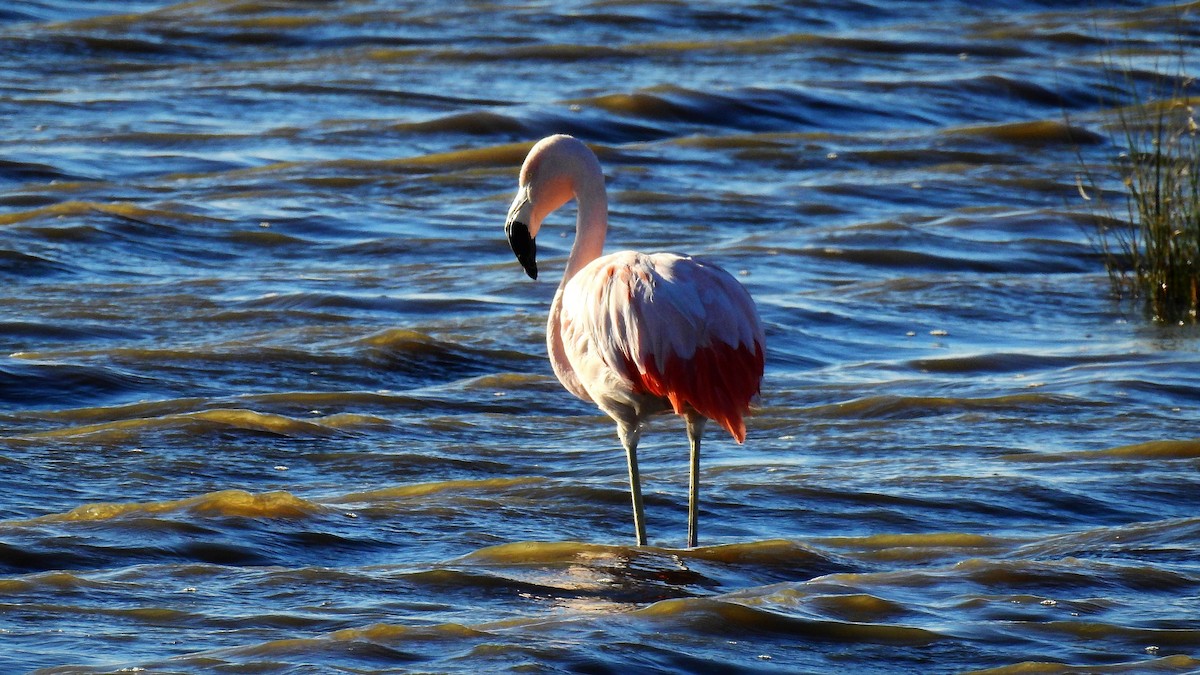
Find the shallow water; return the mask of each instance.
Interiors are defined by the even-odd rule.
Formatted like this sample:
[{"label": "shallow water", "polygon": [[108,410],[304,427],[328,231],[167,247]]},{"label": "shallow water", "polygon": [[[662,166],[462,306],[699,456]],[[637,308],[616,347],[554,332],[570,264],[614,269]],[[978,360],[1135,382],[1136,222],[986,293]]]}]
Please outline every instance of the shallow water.
[{"label": "shallow water", "polygon": [[[187,2],[81,3],[41,0],[0,9],[0,280],[0,664],[4,672],[714,672],[1183,672],[1200,670],[1200,363],[1196,328],[1150,324],[1135,307],[1114,302],[1075,187],[1078,157],[1102,167],[1119,151],[1105,140],[1122,100],[1103,66],[1116,53],[1148,84],[1200,35],[1195,3],[1184,17],[1153,2],[1112,2],[1065,10],[1044,2],[625,3]],[[611,422],[560,388],[544,357],[544,316],[556,284],[526,280],[501,233],[518,166],[533,140],[560,131],[591,142],[606,169],[612,213],[609,247],[703,254],[736,273],[754,296],[768,331],[767,377],[744,447],[711,430],[705,441],[700,549],[685,550],[687,447],[681,422],[664,417],[642,441],[650,547],[633,548],[624,462]],[[554,279],[570,247],[570,213],[560,213],[540,237],[545,278]]]}]

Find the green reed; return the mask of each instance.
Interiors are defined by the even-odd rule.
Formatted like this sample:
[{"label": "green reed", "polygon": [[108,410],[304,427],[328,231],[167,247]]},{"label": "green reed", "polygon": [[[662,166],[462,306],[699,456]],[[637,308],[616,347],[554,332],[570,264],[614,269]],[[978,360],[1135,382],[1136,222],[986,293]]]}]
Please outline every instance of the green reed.
[{"label": "green reed", "polygon": [[[1142,93],[1127,68],[1118,90],[1128,95],[1133,103],[1117,108],[1112,141],[1122,149],[1111,168],[1123,187],[1125,217],[1118,217],[1104,201],[1101,180],[1085,165],[1079,185],[1081,195],[1093,203],[1096,243],[1102,253],[1114,292],[1120,298],[1141,299],[1152,320],[1165,323],[1196,322],[1200,308],[1200,148],[1193,96],[1189,92],[1195,81],[1184,76],[1182,54],[1178,77],[1160,77],[1152,88],[1166,95],[1154,96]],[[1117,72],[1109,63],[1110,77]],[[1087,187],[1098,199],[1089,198]]]}]

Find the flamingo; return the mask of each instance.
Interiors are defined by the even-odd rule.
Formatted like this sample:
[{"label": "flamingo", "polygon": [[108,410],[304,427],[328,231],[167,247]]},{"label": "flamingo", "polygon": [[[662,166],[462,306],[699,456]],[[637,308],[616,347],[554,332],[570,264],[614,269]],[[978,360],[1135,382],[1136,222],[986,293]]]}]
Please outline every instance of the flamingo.
[{"label": "flamingo", "polygon": [[696,258],[674,254],[625,251],[602,255],[607,229],[607,198],[603,173],[596,155],[582,142],[566,134],[546,137],[533,146],[520,169],[518,190],[507,215],[505,229],[511,248],[530,279],[537,279],[536,237],[546,216],[573,198],[577,201],[576,233],[564,274],[550,307],[546,341],[552,369],[564,388],[581,400],[593,402],[616,422],[618,436],[626,452],[637,545],[646,545],[645,521],[636,449],[648,418],[670,410],[685,419],[690,448],[688,547],[697,546],[700,440],[707,420],[715,420],[741,445],[746,436],[743,418],[760,387],[764,368],[765,338],[752,297],[736,279],[715,265]]}]

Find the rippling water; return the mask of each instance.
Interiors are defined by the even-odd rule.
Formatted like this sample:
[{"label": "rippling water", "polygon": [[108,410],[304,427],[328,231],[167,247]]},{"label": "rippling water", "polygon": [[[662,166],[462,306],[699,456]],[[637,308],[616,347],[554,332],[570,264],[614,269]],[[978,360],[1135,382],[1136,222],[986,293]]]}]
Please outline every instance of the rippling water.
[{"label": "rippling water", "polygon": [[[1185,14],[1148,2],[1096,2],[1065,10],[1050,2],[658,2],[482,3],[37,0],[0,9],[0,384],[0,668],[5,672],[647,672],[1182,672],[1200,670],[1200,363],[1196,328],[1155,325],[1112,299],[1075,190],[1076,155],[1102,166],[1118,152],[1105,140],[1123,100],[1103,65],[1117,54],[1142,84],[1200,45],[1196,3]],[[633,548],[624,462],[611,422],[561,389],[544,357],[544,318],[555,283],[527,281],[505,243],[501,227],[521,160],[534,139],[561,131],[591,142],[608,173],[613,247],[701,253],[737,273],[756,299],[768,332],[767,380],[745,447],[709,433],[699,549],[684,550],[687,458],[682,423],[665,417],[642,442],[650,547]],[[570,214],[557,214],[540,239],[547,279],[566,260]]]}]

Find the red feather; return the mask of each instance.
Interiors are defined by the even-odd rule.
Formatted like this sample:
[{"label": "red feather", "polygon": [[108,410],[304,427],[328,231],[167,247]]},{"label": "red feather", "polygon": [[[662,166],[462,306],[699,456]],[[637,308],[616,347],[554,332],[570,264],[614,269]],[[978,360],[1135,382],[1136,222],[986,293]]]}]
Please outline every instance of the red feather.
[{"label": "red feather", "polygon": [[746,432],[743,418],[748,411],[752,398],[759,393],[761,379],[764,368],[764,355],[760,346],[756,345],[753,351],[745,345],[733,346],[720,342],[704,347],[698,348],[691,358],[682,358],[673,354],[666,357],[663,369],[659,371],[653,358],[645,364],[645,373],[630,369],[634,378],[640,376],[640,382],[633,383],[637,389],[669,400],[676,414],[684,414],[688,407],[715,421],[728,431],[738,443],[744,443]]}]

